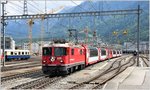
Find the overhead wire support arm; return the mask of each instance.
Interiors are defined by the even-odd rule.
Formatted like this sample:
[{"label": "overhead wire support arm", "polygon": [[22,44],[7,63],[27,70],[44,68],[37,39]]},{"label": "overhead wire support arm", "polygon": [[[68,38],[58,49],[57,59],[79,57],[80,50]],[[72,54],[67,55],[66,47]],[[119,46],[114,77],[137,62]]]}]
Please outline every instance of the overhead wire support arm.
[{"label": "overhead wire support arm", "polygon": [[[64,13],[50,14],[39,14],[25,15],[16,15],[4,16],[4,19],[7,20],[22,19],[30,19],[34,18],[35,19],[40,19],[44,16],[46,18],[57,18],[72,17],[79,17],[83,16],[81,17],[92,16],[101,16],[116,15],[120,15],[133,14],[137,14],[138,13],[138,9],[131,9],[129,10],[118,10],[104,11],[97,11],[83,12],[78,12],[68,13]],[[142,10],[143,9],[140,9],[140,14]]]}]

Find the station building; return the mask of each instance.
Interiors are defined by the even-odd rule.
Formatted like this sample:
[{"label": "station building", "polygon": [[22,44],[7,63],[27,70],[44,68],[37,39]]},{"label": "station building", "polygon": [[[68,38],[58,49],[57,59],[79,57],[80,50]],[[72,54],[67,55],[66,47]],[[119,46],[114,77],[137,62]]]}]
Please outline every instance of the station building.
[{"label": "station building", "polygon": [[[136,51],[137,49],[137,43],[127,42],[125,42],[123,46],[124,49],[122,50],[127,51]],[[139,51],[143,53],[147,53],[149,49],[149,42],[147,41],[141,41],[139,45]]]},{"label": "station building", "polygon": [[[15,47],[15,42],[12,37],[8,36],[5,36],[5,49],[13,49],[14,51]],[[3,41],[3,37],[1,37],[1,48],[2,50],[4,46]]]},{"label": "station building", "polygon": [[[41,54],[42,51],[41,42],[34,42],[31,44],[32,50],[33,55],[34,53],[37,54]],[[23,43],[22,48],[25,50],[29,50],[29,43]],[[42,44],[43,42],[43,46],[47,45],[51,43],[51,41],[43,41]]]}]

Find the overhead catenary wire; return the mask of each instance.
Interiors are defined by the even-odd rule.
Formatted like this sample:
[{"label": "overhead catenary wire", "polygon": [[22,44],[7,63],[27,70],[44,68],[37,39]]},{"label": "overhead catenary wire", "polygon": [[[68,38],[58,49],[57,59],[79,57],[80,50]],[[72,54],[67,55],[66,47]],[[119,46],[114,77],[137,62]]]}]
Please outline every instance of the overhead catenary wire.
[{"label": "overhead catenary wire", "polygon": [[71,2],[78,6],[81,10],[87,11],[89,11],[85,9],[76,3],[72,0],[71,1]]},{"label": "overhead catenary wire", "polygon": [[28,2],[27,3],[39,12],[41,13],[45,13],[44,12],[35,6]]},{"label": "overhead catenary wire", "polygon": [[[103,11],[104,9],[104,1],[102,0],[103,1],[99,1],[99,11]],[[104,19],[102,15],[101,18],[101,20],[103,23],[107,25],[107,24]]]},{"label": "overhead catenary wire", "polygon": [[[21,10],[23,10],[24,8],[21,6],[11,1],[8,1],[8,3],[10,3],[12,6],[11,6],[8,4],[10,7],[14,8],[16,10],[13,6],[16,6],[19,7],[19,8],[17,8],[18,10],[17,11],[19,11],[20,13],[24,13]],[[28,12],[33,13],[33,12],[36,12],[33,10],[32,9],[28,10]],[[20,9],[20,8],[22,8]],[[19,10],[20,10],[20,11]]]},{"label": "overhead catenary wire", "polygon": [[[72,2],[73,3],[78,6],[81,10],[87,11],[89,11],[85,9],[76,3],[72,0],[71,0]],[[88,26],[88,20],[87,22],[87,28]]]},{"label": "overhead catenary wire", "polygon": [[32,2],[39,6],[39,5],[36,1],[32,0],[30,1]]},{"label": "overhead catenary wire", "polygon": [[17,4],[12,2],[13,1],[8,1],[8,3],[10,3],[18,7],[23,9],[23,7]]},{"label": "overhead catenary wire", "polygon": [[93,6],[92,2],[93,4],[92,0],[89,0],[89,2],[93,9],[94,10],[96,11],[97,9]]},{"label": "overhead catenary wire", "polygon": [[[10,6],[12,10],[13,9],[15,13],[19,13],[17,12],[22,13],[22,11],[18,8],[16,8],[8,4],[9,8]],[[7,7],[6,6],[6,8],[7,8]],[[8,13],[9,13],[9,12],[8,11]]]}]

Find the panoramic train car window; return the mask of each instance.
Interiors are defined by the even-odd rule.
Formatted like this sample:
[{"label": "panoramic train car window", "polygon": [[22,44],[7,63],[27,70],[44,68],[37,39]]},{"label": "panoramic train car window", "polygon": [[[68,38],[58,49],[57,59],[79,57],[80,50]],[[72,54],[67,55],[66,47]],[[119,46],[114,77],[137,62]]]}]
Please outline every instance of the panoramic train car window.
[{"label": "panoramic train car window", "polygon": [[43,50],[43,55],[50,55],[51,57],[52,53],[52,48],[48,47],[44,47]]},{"label": "panoramic train car window", "polygon": [[95,48],[91,48],[90,51],[90,57],[93,57],[98,56],[98,50]]},{"label": "panoramic train car window", "polygon": [[101,50],[101,54],[102,56],[106,55],[106,50],[102,49]]},{"label": "panoramic train car window", "polygon": [[66,53],[67,49],[63,47],[57,47],[55,48],[54,49],[54,55],[57,56],[62,56],[66,55]]},{"label": "panoramic train car window", "polygon": [[22,52],[22,55],[24,55],[24,52]]},{"label": "panoramic train car window", "polygon": [[71,55],[74,55],[74,49],[71,49]]},{"label": "panoramic train car window", "polygon": [[20,52],[17,53],[20,55]]},{"label": "panoramic train car window", "polygon": [[113,54],[116,54],[116,52],[117,51],[113,50]]},{"label": "panoramic train car window", "polygon": [[119,54],[119,51],[117,51],[117,54]]}]

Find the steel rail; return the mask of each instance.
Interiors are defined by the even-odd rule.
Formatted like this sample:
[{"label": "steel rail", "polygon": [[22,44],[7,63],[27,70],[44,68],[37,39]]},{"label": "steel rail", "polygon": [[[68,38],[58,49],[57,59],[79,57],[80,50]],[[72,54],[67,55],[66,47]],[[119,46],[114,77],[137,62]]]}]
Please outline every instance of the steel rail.
[{"label": "steel rail", "polygon": [[41,66],[41,64],[39,63],[29,63],[31,64],[27,64],[15,66],[2,67],[1,68],[1,72],[9,71],[19,69],[29,68]]},{"label": "steel rail", "polygon": [[43,75],[42,71],[40,70],[34,70],[36,71],[31,71],[23,73],[21,73],[13,75],[1,77],[1,83],[11,80],[12,80],[24,77],[32,76],[36,75],[34,76],[39,75]]},{"label": "steel rail", "polygon": [[141,57],[147,59],[148,62],[150,60],[148,58],[150,57],[140,56]]},{"label": "steel rail", "polygon": [[[129,62],[126,63],[124,64],[118,69],[116,73],[111,76],[110,77],[99,83],[99,82],[97,86],[93,87],[92,89],[98,89],[100,86],[104,85],[106,82],[110,81],[112,79],[121,73],[129,67],[134,65],[136,61],[135,61],[135,58],[132,58],[130,59]],[[133,63],[130,64],[131,59],[133,59]],[[129,63],[130,65],[128,65]],[[124,66],[124,67],[123,67]],[[122,68],[123,68],[123,69]],[[122,69],[122,70],[121,70]]]},{"label": "steel rail", "polygon": [[145,58],[141,56],[140,56],[143,62],[145,63],[146,67],[149,67],[149,64],[147,63],[148,59],[147,61],[144,60],[148,58],[143,59]]},{"label": "steel rail", "polygon": [[[106,74],[111,72],[117,70],[119,71],[121,66],[122,66],[126,65],[124,64],[120,66],[120,64],[123,59],[123,57],[119,62],[118,60],[119,64],[118,62],[119,65],[117,67],[113,68],[113,66],[116,62],[116,61],[112,63],[110,67],[106,70],[97,76],[92,78],[89,80],[88,80],[85,82],[80,83],[68,89],[78,89],[76,88],[86,85],[84,84],[89,84],[91,81],[96,80],[96,79],[101,77]],[[127,60],[129,61],[125,64],[127,64],[131,61]],[[131,59],[134,57],[130,58]]]},{"label": "steel rail", "polygon": [[27,89],[40,88],[44,87],[44,85],[54,83],[54,82],[59,80],[63,77],[55,77],[51,78],[48,76],[44,76],[36,80],[22,84],[11,88],[12,89]]}]

